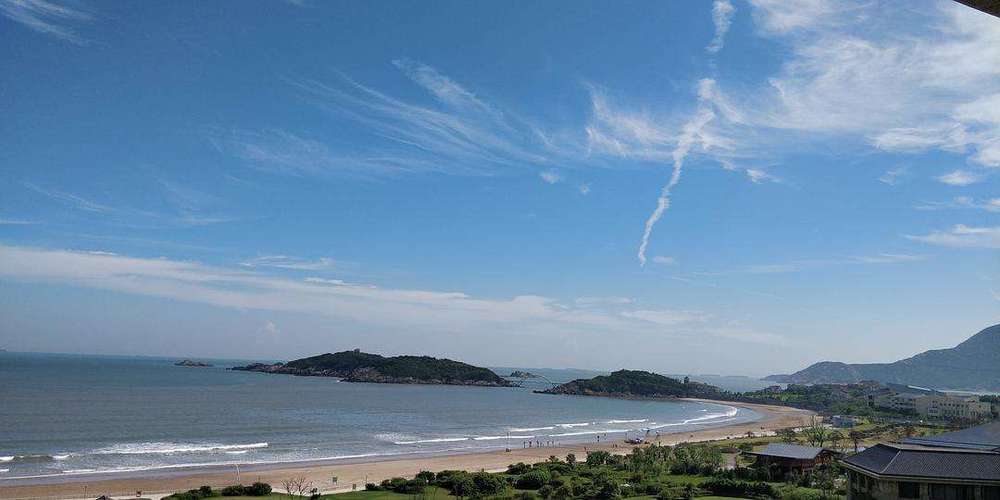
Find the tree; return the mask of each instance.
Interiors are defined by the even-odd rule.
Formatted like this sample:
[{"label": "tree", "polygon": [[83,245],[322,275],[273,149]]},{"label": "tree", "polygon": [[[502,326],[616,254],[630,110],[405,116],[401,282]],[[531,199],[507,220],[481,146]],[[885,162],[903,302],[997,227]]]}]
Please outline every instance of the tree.
[{"label": "tree", "polygon": [[843,434],[839,431],[835,430],[830,432],[828,437],[831,447],[836,450],[841,450],[844,438]]},{"label": "tree", "polygon": [[574,453],[568,453],[566,457],[566,461],[571,467],[575,465],[576,461],[576,457]]},{"label": "tree", "polygon": [[823,447],[829,439],[830,432],[819,420],[814,418],[811,425],[803,431],[804,434],[807,440],[812,446]]},{"label": "tree", "polygon": [[854,451],[856,454],[859,450],[859,443],[863,440],[864,436],[861,432],[855,430],[849,431],[848,437],[851,441],[853,445]]},{"label": "tree", "polygon": [[796,442],[796,431],[792,428],[783,428],[776,431],[776,434],[783,443],[787,443],[791,444]]},{"label": "tree", "polygon": [[303,476],[288,478],[281,481],[282,487],[290,498],[296,495],[302,497],[313,490],[313,483]]}]

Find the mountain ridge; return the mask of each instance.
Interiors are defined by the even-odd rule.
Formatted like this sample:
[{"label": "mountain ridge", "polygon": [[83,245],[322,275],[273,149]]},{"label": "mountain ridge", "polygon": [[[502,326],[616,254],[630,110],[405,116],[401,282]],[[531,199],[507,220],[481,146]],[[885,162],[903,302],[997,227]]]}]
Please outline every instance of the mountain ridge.
[{"label": "mountain ridge", "polygon": [[984,329],[952,348],[928,350],[907,358],[889,363],[870,363],[854,364],[832,361],[822,361],[791,374],[769,375],[765,380],[786,383],[808,384],[827,383],[854,383],[866,380],[944,389],[1000,391],[1000,323]]}]

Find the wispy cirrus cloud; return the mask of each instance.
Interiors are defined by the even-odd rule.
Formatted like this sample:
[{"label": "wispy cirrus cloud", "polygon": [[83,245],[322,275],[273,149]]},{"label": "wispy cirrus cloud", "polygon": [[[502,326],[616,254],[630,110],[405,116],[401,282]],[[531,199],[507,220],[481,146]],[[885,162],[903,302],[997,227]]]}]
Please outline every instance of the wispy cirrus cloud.
[{"label": "wispy cirrus cloud", "polygon": [[425,64],[407,58],[392,62],[403,75],[428,93],[436,103],[414,103],[391,96],[340,74],[329,80],[291,78],[286,81],[310,103],[336,119],[356,124],[356,130],[369,136],[371,144],[361,148],[320,137],[306,137],[298,133],[280,129],[211,131],[208,137],[219,149],[249,161],[258,168],[299,175],[350,175],[373,176],[409,173],[434,172],[455,175],[491,175],[504,170],[526,170],[551,167],[558,164],[563,152],[553,139],[539,127],[483,100],[448,76]]},{"label": "wispy cirrus cloud", "polygon": [[677,261],[674,257],[661,255],[655,255],[652,259],[655,264],[664,265],[676,265]]},{"label": "wispy cirrus cloud", "polygon": [[963,187],[978,183],[985,179],[985,175],[978,173],[960,169],[959,169],[934,178],[938,181],[944,184]]},{"label": "wispy cirrus cloud", "polygon": [[94,216],[100,216],[102,221],[125,225],[160,225],[183,226],[200,226],[230,222],[238,220],[234,217],[205,212],[200,209],[201,203],[211,196],[177,183],[160,178],[158,183],[171,209],[150,210],[118,205],[103,202],[55,188],[40,186],[30,182],[23,182],[24,187],[70,209]]},{"label": "wispy cirrus cloud", "polygon": [[720,276],[750,274],[779,274],[792,273],[838,266],[865,265],[898,264],[917,262],[926,260],[929,256],[918,254],[884,253],[822,259],[803,259],[777,263],[759,264],[748,265],[720,271],[704,271],[690,273],[695,276]]},{"label": "wispy cirrus cloud", "polygon": [[78,195],[52,188],[45,188],[26,181],[23,185],[30,190],[35,192],[66,206],[83,211],[98,213],[107,213],[114,212],[117,210],[107,205],[96,202]]},{"label": "wispy cirrus cloud", "polygon": [[925,235],[906,235],[905,237],[912,240],[934,245],[957,248],[973,248],[1000,249],[1000,226],[984,226],[980,227],[958,224],[947,230],[934,231]]},{"label": "wispy cirrus cloud", "polygon": [[54,0],[0,0],[0,11],[4,16],[33,30],[78,45],[86,45],[89,41],[78,33],[77,26],[94,20],[94,16],[78,7],[72,7],[65,3]]},{"label": "wispy cirrus cloud", "polygon": [[1000,212],[1000,198],[995,198],[980,200],[971,197],[961,196],[947,201],[927,202],[915,207],[919,210],[940,210],[963,209],[981,210],[988,212]]},{"label": "wispy cirrus cloud", "polygon": [[729,0],[716,0],[713,2],[712,17],[715,28],[715,34],[712,40],[706,48],[706,51],[713,53],[720,51],[724,46],[725,36],[731,25],[733,16],[736,9]]},{"label": "wispy cirrus cloud", "polygon": [[547,170],[539,173],[539,177],[547,184],[555,184],[562,181],[562,176],[557,172],[553,170]]},{"label": "wispy cirrus cloud", "polygon": [[314,271],[334,269],[338,265],[334,259],[323,257],[311,260],[283,255],[263,255],[241,262],[240,265],[249,268],[274,268],[305,271]]},{"label": "wispy cirrus cloud", "polygon": [[3,217],[0,217],[0,225],[15,225],[13,226],[22,225],[32,225],[41,224],[41,221],[36,220],[20,219],[15,219]]},{"label": "wispy cirrus cloud", "polygon": [[888,185],[893,186],[900,184],[905,177],[909,174],[909,169],[904,166],[889,169],[881,175],[878,179],[881,182]]}]

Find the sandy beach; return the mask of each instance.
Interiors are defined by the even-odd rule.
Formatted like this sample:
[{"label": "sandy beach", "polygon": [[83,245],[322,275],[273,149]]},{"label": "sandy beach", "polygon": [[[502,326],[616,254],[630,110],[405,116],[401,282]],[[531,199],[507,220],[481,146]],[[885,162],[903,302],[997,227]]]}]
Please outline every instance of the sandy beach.
[{"label": "sandy beach", "polygon": [[[589,451],[601,449],[624,453],[631,447],[618,441],[598,444],[594,443],[523,449],[502,450],[462,454],[382,459],[374,461],[369,458],[320,463],[264,464],[240,467],[240,481],[245,484],[258,480],[267,482],[279,490],[281,479],[305,476],[323,492],[350,491],[353,485],[362,490],[366,482],[376,482],[393,477],[411,477],[421,470],[438,471],[448,469],[500,471],[512,463],[542,461],[553,455],[561,457],[571,452],[582,458]],[[95,498],[103,494],[124,498],[135,497],[137,491],[142,491],[145,498],[157,498],[176,491],[191,489],[203,485],[222,486],[237,483],[236,467],[227,470],[203,469],[146,471],[139,476],[115,479],[82,476],[59,478],[58,482],[0,481],[0,499],[53,498]],[[749,430],[757,434],[773,433],[776,429],[809,425],[813,412],[786,407],[741,403],[705,401],[750,409],[762,415],[762,419],[752,422],[672,434],[661,434],[659,442],[663,444],[710,441],[745,436]],[[336,486],[332,482],[333,477],[339,478]]]}]

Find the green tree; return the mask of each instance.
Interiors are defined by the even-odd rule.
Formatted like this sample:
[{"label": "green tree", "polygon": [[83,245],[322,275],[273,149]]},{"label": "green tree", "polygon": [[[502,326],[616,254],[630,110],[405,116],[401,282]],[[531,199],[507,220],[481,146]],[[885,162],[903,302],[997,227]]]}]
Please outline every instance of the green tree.
[{"label": "green tree", "polygon": [[783,428],[776,431],[776,434],[782,442],[791,444],[796,442],[796,433],[794,429],[790,428]]}]

